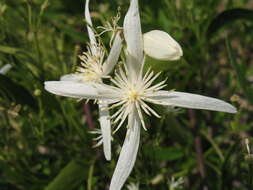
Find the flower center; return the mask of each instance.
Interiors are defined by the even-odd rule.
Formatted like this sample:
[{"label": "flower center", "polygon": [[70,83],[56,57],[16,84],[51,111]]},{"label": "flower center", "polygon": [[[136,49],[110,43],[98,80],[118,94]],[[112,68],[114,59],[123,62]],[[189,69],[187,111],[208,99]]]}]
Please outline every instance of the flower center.
[{"label": "flower center", "polygon": [[91,81],[100,82],[103,76],[103,69],[102,65],[104,56],[104,50],[101,46],[92,44],[93,45],[91,45],[87,47],[88,51],[83,53],[84,54],[78,57],[81,59],[81,65],[82,66],[78,67],[77,71],[83,74],[83,81],[88,82],[86,81]]},{"label": "flower center", "polygon": [[[157,92],[166,86],[165,81],[162,81],[154,85],[151,84],[156,80],[160,73],[155,74],[149,69],[143,76],[141,71],[137,79],[132,78],[121,68],[119,68],[119,72],[115,73],[115,77],[111,80],[115,85],[114,89],[119,93],[118,98],[109,109],[117,107],[121,107],[111,116],[111,118],[115,124],[120,121],[117,127],[114,131],[114,133],[119,129],[128,116],[136,110],[141,122],[144,129],[146,130],[145,124],[144,122],[143,113],[146,113],[148,115],[153,115],[159,118],[161,117],[147,104],[150,103],[159,103],[157,100],[157,102],[150,97]],[[112,96],[116,96],[113,93]]]},{"label": "flower center", "polygon": [[129,90],[128,95],[128,99],[133,102],[134,101],[138,101],[140,98],[140,94],[137,90],[136,92],[136,89],[132,88],[130,89]]}]

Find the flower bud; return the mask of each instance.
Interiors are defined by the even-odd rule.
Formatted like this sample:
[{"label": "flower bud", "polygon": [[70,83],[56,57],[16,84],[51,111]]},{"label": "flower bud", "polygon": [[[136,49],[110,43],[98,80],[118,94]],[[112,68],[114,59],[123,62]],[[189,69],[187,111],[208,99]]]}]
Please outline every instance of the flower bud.
[{"label": "flower bud", "polygon": [[148,32],[143,35],[144,41],[144,52],[149,56],[156,59],[161,60],[178,60],[183,54],[183,52],[181,46],[167,33],[163,31],[157,30],[153,30],[149,32]]}]

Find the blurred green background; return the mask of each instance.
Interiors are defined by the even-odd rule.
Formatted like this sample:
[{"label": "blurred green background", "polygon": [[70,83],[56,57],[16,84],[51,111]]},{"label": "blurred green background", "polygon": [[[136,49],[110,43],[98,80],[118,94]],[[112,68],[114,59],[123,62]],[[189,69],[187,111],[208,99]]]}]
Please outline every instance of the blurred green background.
[{"label": "blurred green background", "polygon": [[[253,0],[139,0],[143,33],[155,29],[164,30],[172,35],[181,45],[184,51],[184,56],[179,62],[158,62],[148,57],[147,65],[157,71],[164,71],[159,80],[167,78],[167,89],[172,89],[216,97],[233,103],[238,109],[238,113],[234,115],[215,112],[153,107],[162,115],[162,119],[147,118],[148,131],[142,130],[141,145],[134,169],[127,182],[140,183],[140,189],[149,190],[153,189],[172,190],[180,189],[187,190],[253,190],[253,156],[246,150],[245,139],[249,137],[249,146],[253,145],[251,141],[253,121],[253,46]],[[10,63],[12,67],[8,73],[0,75],[0,190],[89,190],[108,189],[110,181],[126,131],[124,127],[114,136],[113,147],[113,158],[111,162],[106,162],[103,156],[101,147],[93,149],[93,135],[88,132],[98,126],[96,105],[52,95],[44,90],[43,82],[49,80],[58,80],[61,75],[75,71],[76,66],[80,64],[78,57],[88,41],[83,13],[85,0],[0,0],[0,67]],[[120,21],[121,26],[129,4],[129,0],[91,0],[91,14],[95,26],[100,26],[116,15],[119,5],[122,17]],[[183,184],[175,188],[171,183],[172,176],[176,179],[183,177]],[[109,44],[109,35],[104,34],[105,46]]]}]

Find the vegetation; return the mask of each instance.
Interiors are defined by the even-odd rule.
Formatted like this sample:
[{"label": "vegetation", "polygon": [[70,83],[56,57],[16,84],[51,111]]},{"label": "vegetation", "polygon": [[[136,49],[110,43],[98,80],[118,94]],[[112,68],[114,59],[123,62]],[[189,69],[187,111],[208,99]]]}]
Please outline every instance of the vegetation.
[{"label": "vegetation", "polygon": [[[147,59],[147,65],[163,75],[157,80],[167,79],[167,90],[171,89],[216,97],[233,103],[238,109],[238,113],[234,115],[217,112],[155,107],[163,118],[146,118],[147,131],[142,130],[141,143],[136,164],[128,182],[139,183],[139,188],[147,190],[155,189],[210,190],[251,190],[253,186],[253,156],[251,148],[253,102],[253,64],[252,60],[253,26],[253,3],[249,0],[168,0],[160,1],[140,0],[141,18],[143,33],[155,29],[165,30],[180,43],[184,52],[183,59],[171,62]],[[73,72],[80,63],[78,57],[85,49],[88,38],[83,14],[84,8],[84,0],[0,0],[0,67],[10,63],[12,67],[7,74],[0,74],[0,189],[21,190],[87,190],[108,189],[111,177],[115,167],[126,130],[122,128],[114,137],[112,151],[112,161],[108,162],[104,159],[102,148],[92,148],[94,135],[88,132],[98,127],[96,104],[87,104],[83,101],[55,96],[44,90],[44,80],[58,80],[62,75]],[[123,18],[129,5],[129,1],[121,0],[100,1],[91,0],[91,7],[94,26],[102,26],[116,14],[119,6],[121,15],[120,23],[122,26]],[[175,187],[170,183],[178,179],[183,179],[182,185]],[[110,37],[107,33],[103,36],[106,40],[105,46],[109,47]]]}]

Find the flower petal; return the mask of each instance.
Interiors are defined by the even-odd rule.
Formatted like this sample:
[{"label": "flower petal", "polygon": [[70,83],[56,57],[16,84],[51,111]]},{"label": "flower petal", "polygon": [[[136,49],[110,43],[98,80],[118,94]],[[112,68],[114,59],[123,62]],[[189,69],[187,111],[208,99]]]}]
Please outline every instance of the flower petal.
[{"label": "flower petal", "polygon": [[[87,28],[90,41],[91,44],[96,44],[97,42],[96,43],[96,38],[94,33],[91,27],[89,27],[93,25],[92,24],[89,8],[89,1],[91,0],[86,0],[85,9],[85,17],[87,24],[88,22]],[[94,49],[96,48],[92,48],[92,51],[96,51]],[[94,54],[97,52],[91,52]]]},{"label": "flower petal", "polygon": [[183,54],[183,52],[181,46],[167,33],[163,31],[157,30],[153,30],[149,32],[148,32],[143,35],[144,41],[144,51],[147,55],[156,59],[163,60],[178,60]]},{"label": "flower petal", "polygon": [[236,113],[237,111],[235,107],[228,103],[222,100],[205,96],[194,94],[182,92],[172,91],[158,91],[157,93],[149,97],[157,103],[163,105],[175,106],[180,107],[196,109],[210,110],[214,111],[218,111],[232,113]]},{"label": "flower petal", "polygon": [[71,73],[73,74],[69,74],[61,76],[60,80],[63,81],[72,81],[75,82],[73,81],[77,82],[81,82],[83,79],[84,78],[83,74],[77,73]]},{"label": "flower petal", "polygon": [[134,73],[137,77],[141,68],[143,57],[143,42],[141,28],[140,16],[139,13],[138,0],[131,0],[130,6],[124,20],[124,24],[123,28],[124,30],[124,35],[127,45],[127,56],[131,58],[127,62],[129,69],[130,74]]},{"label": "flower petal", "polygon": [[12,67],[12,65],[11,64],[8,64],[4,65],[4,66],[0,68],[0,74],[4,74],[3,75],[7,73]]},{"label": "flower petal", "polygon": [[108,105],[101,102],[99,102],[99,119],[101,128],[103,144],[103,149],[106,160],[111,160],[111,125],[109,117],[110,117],[109,110],[107,109],[108,107]]},{"label": "flower petal", "polygon": [[[45,89],[50,92],[57,95],[75,98],[93,99],[97,99],[101,100],[106,99],[111,99],[110,97],[110,93],[115,93],[109,88],[107,88],[107,86],[95,83],[84,83],[69,81],[46,81],[45,84]],[[99,90],[100,92],[97,91]]]},{"label": "flower petal", "polygon": [[118,32],[116,35],[114,42],[109,55],[106,61],[103,65],[103,69],[104,75],[106,75],[110,73],[113,69],[115,65],[118,61],[120,54],[122,46],[122,39],[120,35],[121,35],[121,32]]},{"label": "flower petal", "polygon": [[110,186],[110,190],[120,190],[129,176],[132,170],[135,163],[138,150],[139,146],[140,136],[140,121],[138,117],[136,117],[136,114],[132,113],[129,117],[129,125],[127,131],[127,132],[124,143],[122,147],[118,161],[112,178]]}]

